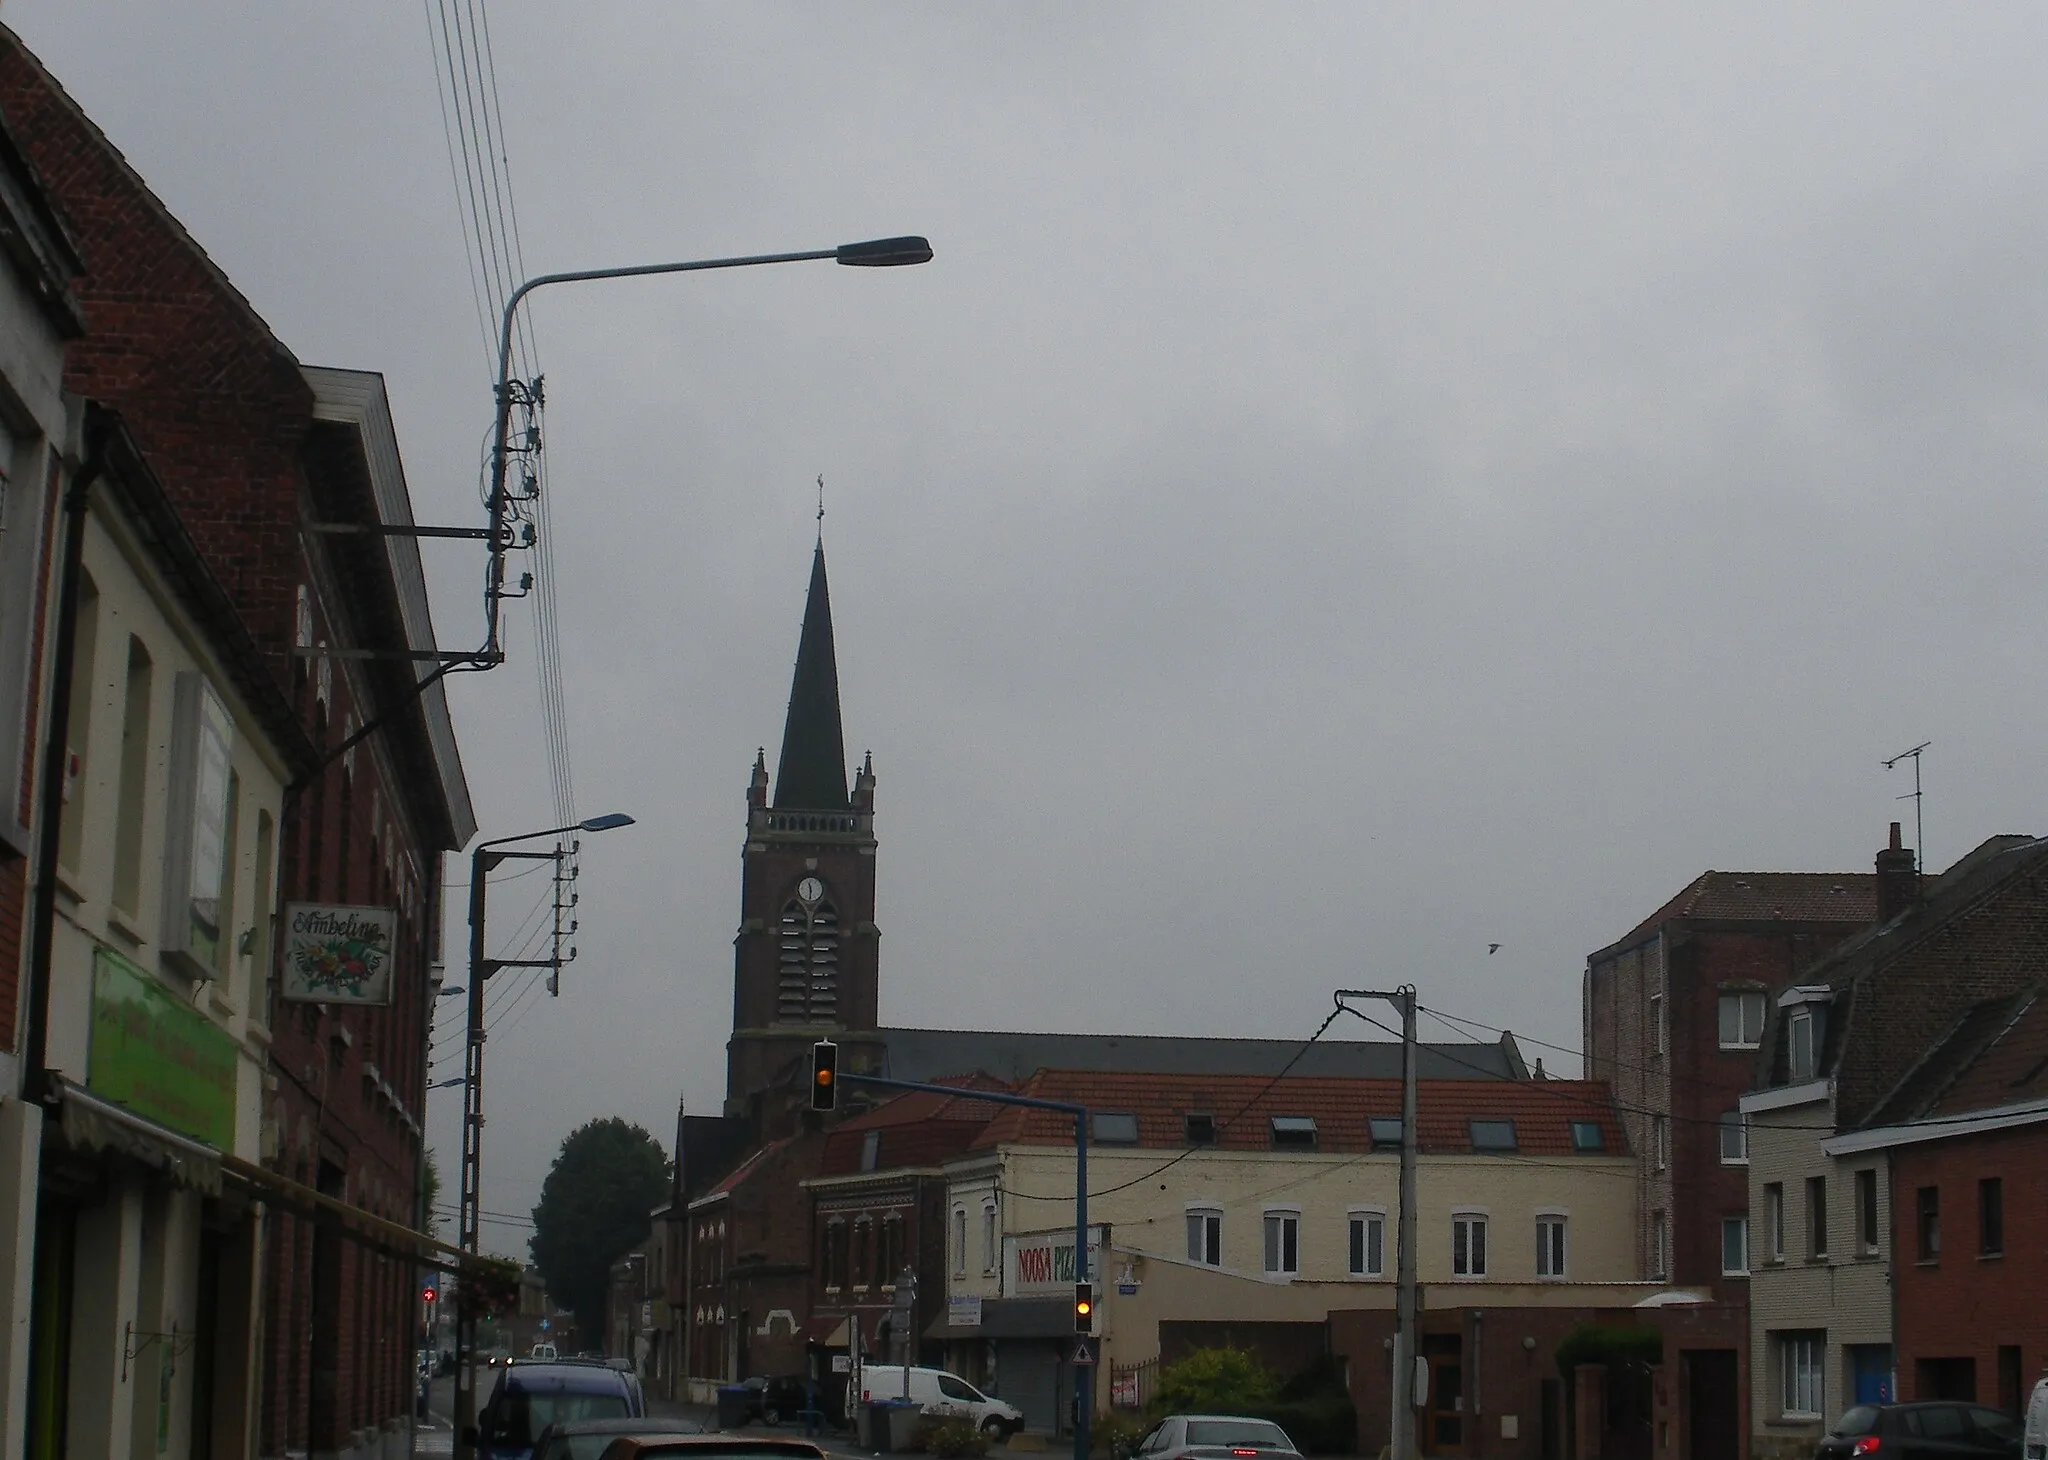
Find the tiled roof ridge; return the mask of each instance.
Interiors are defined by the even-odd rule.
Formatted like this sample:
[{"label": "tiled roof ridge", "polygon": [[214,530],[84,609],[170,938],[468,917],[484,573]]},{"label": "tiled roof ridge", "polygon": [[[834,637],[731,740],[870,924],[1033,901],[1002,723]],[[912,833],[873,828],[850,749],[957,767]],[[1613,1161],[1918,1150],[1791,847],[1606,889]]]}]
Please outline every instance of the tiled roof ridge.
[{"label": "tiled roof ridge", "polygon": [[[2036,984],[2018,993],[1981,1001],[1964,1012],[1948,1035],[1929,1048],[1915,1067],[1940,1055],[1950,1042],[1965,1031],[1972,1017],[2002,1005],[2007,1007],[1992,1029],[1961,1057],[1949,1062],[1941,1078],[1932,1085],[1925,1097],[1909,1108],[1900,1110],[1885,1122],[1922,1119],[1935,1112],[1962,1080],[1995,1051],[2008,1034],[2021,1022],[2040,997],[2043,985]],[[1911,1072],[1900,1083],[1903,1088]]]},{"label": "tiled roof ridge", "polygon": [[[1838,988],[1853,985],[1880,973],[1884,966],[1963,919],[1978,912],[2027,869],[2032,856],[2048,848],[2048,838],[2039,838],[1988,858],[1971,877],[1951,888],[1939,888],[1929,897],[1866,933],[1848,940],[1812,965],[1801,982],[1822,983]],[[1830,968],[1861,959],[1868,955],[1864,965],[1837,982],[1830,974]],[[1881,949],[1876,946],[1893,933],[1907,934],[1903,940]]]},{"label": "tiled roof ridge", "polygon": [[1695,877],[1649,916],[1600,951],[1621,950],[1642,941],[1666,923],[1696,915],[1696,908],[1708,892],[1720,885],[1741,885],[1752,879],[1758,882],[1824,881],[1875,884],[1875,873],[1801,870],[1773,871],[1708,869]]}]

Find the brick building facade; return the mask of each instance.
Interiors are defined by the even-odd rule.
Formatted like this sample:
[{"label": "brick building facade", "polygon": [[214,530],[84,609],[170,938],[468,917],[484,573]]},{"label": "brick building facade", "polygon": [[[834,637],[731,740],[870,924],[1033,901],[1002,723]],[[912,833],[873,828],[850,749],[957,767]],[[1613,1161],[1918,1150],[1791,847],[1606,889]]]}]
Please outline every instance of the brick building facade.
[{"label": "brick building facade", "polygon": [[1611,1084],[1638,1161],[1638,1273],[1688,1286],[1711,1286],[1722,1298],[1740,1298],[1747,1264],[1746,1225],[1748,1209],[1748,1175],[1737,1102],[1752,1083],[1768,1000],[1844,939],[1870,926],[1877,909],[1875,874],[1706,872],[1616,943],[1588,956],[1582,998],[1585,1075]]}]

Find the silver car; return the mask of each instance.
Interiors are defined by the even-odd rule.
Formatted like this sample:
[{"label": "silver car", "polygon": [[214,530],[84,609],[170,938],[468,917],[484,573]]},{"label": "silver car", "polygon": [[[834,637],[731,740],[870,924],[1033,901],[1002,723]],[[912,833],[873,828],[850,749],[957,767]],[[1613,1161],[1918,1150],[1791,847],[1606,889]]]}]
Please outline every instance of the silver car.
[{"label": "silver car", "polygon": [[1259,1460],[1284,1460],[1288,1457],[1299,1457],[1300,1452],[1280,1426],[1268,1420],[1230,1415],[1193,1414],[1170,1416],[1159,1423],[1139,1443],[1132,1454],[1139,1460],[1230,1460],[1234,1457],[1255,1457]]}]

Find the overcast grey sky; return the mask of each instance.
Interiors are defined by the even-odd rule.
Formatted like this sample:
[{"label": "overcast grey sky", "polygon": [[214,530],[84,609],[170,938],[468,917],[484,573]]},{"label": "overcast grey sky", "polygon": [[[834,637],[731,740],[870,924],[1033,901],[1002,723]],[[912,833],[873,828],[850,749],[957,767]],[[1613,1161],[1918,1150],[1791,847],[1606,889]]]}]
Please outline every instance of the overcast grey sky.
[{"label": "overcast grey sky", "polygon": [[[530,998],[490,1042],[485,1207],[527,1211],[562,1134],[588,1117],[621,1112],[671,1140],[677,1096],[710,1113],[721,1099],[747,769],[780,734],[822,471],[848,751],[876,757],[886,1022],[1306,1037],[1339,984],[1417,982],[1425,1002],[1576,1047],[1582,962],[1706,868],[1866,870],[1911,778],[1878,762],[1927,738],[1927,842],[1937,868],[1994,832],[2048,830],[2039,760],[2047,445],[2048,13],[2026,6],[797,6],[499,2],[489,8],[527,262],[537,271],[930,235],[933,265],[878,273],[815,266],[567,288],[537,301],[578,811],[629,810],[640,824],[586,843],[580,952],[558,1002]],[[470,522],[490,398],[422,5],[7,0],[3,11],[303,361],[385,371],[422,520]],[[530,617],[514,611],[511,663],[456,687],[458,730],[485,835],[549,824]],[[476,561],[448,548],[433,558],[443,640],[477,639]],[[517,928],[541,878],[493,894],[493,926]],[[459,1107],[446,1091],[430,1122],[452,1182]]]}]

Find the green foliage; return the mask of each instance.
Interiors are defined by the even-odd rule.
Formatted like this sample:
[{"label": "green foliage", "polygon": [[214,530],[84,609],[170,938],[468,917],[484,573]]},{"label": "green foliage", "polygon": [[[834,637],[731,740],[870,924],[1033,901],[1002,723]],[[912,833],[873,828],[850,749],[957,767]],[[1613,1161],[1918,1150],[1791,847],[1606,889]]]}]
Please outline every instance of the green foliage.
[{"label": "green foliage", "polygon": [[1574,1329],[1557,1347],[1556,1360],[1560,1374],[1569,1381],[1577,1366],[1584,1364],[1622,1365],[1627,1364],[1656,1365],[1663,1361],[1663,1337],[1660,1329],[1588,1324]]},{"label": "green foliage", "polygon": [[913,1452],[930,1454],[942,1460],[976,1460],[989,1452],[988,1438],[979,1430],[971,1419],[959,1417],[927,1416],[919,1421],[908,1448]]},{"label": "green foliage", "polygon": [[1180,1412],[1253,1413],[1253,1406],[1270,1403],[1277,1398],[1277,1382],[1251,1352],[1231,1347],[1197,1349],[1173,1364],[1162,1366],[1149,1408],[1155,1416]]},{"label": "green foliage", "polygon": [[1091,1452],[1126,1460],[1150,1427],[1142,1418],[1129,1410],[1097,1411],[1091,1426]]},{"label": "green foliage", "polygon": [[615,1116],[586,1123],[566,1137],[543,1185],[540,1202],[532,1211],[534,1233],[529,1246],[552,1301],[573,1312],[586,1344],[603,1332],[611,1264],[646,1238],[650,1229],[649,1213],[668,1191],[669,1167],[659,1142],[643,1128]]},{"label": "green foliage", "polygon": [[441,1187],[435,1153],[430,1147],[426,1152],[422,1181],[424,1197],[425,1220],[424,1231],[428,1237],[439,1237],[440,1220],[436,1213]]}]

